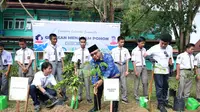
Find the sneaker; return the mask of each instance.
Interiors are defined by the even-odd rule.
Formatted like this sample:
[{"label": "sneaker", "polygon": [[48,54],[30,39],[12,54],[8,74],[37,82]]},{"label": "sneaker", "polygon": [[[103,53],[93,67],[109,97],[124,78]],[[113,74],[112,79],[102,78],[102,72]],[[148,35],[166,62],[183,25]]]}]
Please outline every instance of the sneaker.
[{"label": "sneaker", "polygon": [[35,112],[39,112],[40,110],[40,105],[35,105],[34,108]]},{"label": "sneaker", "polygon": [[127,104],[129,103],[128,100],[123,100],[122,98],[122,103]]},{"label": "sneaker", "polygon": [[159,111],[162,112],[167,112],[167,111],[164,106],[165,105],[159,104],[161,105],[158,105],[157,109],[161,110]]},{"label": "sneaker", "polygon": [[89,103],[92,103],[92,99],[87,99],[88,104]]}]

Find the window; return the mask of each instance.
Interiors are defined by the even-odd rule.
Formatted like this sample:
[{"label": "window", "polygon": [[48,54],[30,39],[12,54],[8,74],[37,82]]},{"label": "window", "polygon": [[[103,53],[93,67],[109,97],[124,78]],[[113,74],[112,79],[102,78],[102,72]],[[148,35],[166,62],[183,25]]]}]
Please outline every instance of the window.
[{"label": "window", "polygon": [[31,30],[32,29],[31,20],[34,20],[31,18],[27,18],[26,21],[26,30]]},{"label": "window", "polygon": [[4,29],[12,29],[13,23],[13,19],[11,18],[4,18]]},{"label": "window", "polygon": [[25,22],[24,21],[26,20],[22,19],[16,19],[15,22],[15,29],[24,29],[24,24]]}]

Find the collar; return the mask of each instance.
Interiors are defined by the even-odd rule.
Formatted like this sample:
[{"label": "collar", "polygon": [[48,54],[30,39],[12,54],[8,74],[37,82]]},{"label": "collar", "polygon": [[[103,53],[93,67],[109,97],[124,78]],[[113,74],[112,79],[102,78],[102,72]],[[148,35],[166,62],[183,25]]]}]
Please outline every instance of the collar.
[{"label": "collar", "polygon": [[144,48],[140,49],[137,45],[136,49],[140,51],[140,50],[144,50],[142,49]]},{"label": "collar", "polygon": [[26,50],[27,48],[26,46],[24,49],[22,47],[21,50]]},{"label": "collar", "polygon": [[57,47],[57,43],[55,46],[52,44],[49,45],[54,48],[55,47]]}]

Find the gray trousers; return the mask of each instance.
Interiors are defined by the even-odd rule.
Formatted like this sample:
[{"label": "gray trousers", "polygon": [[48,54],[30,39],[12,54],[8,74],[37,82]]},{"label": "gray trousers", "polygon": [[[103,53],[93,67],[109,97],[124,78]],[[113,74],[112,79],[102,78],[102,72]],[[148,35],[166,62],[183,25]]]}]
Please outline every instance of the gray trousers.
[{"label": "gray trousers", "polygon": [[180,70],[180,79],[178,91],[178,98],[188,98],[190,94],[190,92],[192,85],[192,79],[188,77],[194,76],[193,75],[193,72],[192,74],[190,70]]},{"label": "gray trousers", "polygon": [[[80,69],[78,69],[78,73],[79,77],[84,84],[86,91],[86,96],[87,100],[91,100],[90,91],[90,78],[89,74],[86,73],[88,72],[84,73],[84,70],[89,70],[89,65],[85,65],[84,68]],[[78,94],[80,101],[82,99],[83,87],[83,85],[80,85],[78,89]]]},{"label": "gray trousers", "polygon": [[120,80],[121,92],[121,96],[122,100],[128,100],[127,97],[127,81],[125,80],[127,80],[125,75],[126,69],[126,64],[123,65],[115,64],[118,68],[120,72]]},{"label": "gray trousers", "polygon": [[[196,79],[196,98],[199,99],[200,99],[200,80]],[[197,69],[199,75],[200,72],[200,68]]]},{"label": "gray trousers", "polygon": [[[56,64],[56,62],[50,62],[52,65],[53,66],[52,73],[57,81],[59,82],[63,80],[62,73],[62,64],[63,63],[59,62]],[[64,87],[62,87],[62,90],[63,94],[66,94],[66,88]]]},{"label": "gray trousers", "polygon": [[[19,66],[19,77],[26,77],[30,80],[28,80],[29,86],[32,82],[34,77],[33,69],[32,66],[30,66],[27,73],[23,73],[22,70],[21,66],[20,68]],[[26,65],[24,66],[29,66],[27,65]]]},{"label": "gray trousers", "polygon": [[136,67],[136,69],[139,74],[138,78],[135,74],[134,77],[134,95],[136,99],[139,99],[139,88],[140,80],[142,80],[143,90],[143,94],[144,96],[148,96],[148,76],[146,67]]},{"label": "gray trousers", "polygon": [[[4,73],[0,73],[0,95],[7,95],[8,97],[8,78],[9,76],[6,77],[5,72]],[[1,70],[6,70],[9,68],[7,66],[3,66],[3,69],[0,69]]]}]

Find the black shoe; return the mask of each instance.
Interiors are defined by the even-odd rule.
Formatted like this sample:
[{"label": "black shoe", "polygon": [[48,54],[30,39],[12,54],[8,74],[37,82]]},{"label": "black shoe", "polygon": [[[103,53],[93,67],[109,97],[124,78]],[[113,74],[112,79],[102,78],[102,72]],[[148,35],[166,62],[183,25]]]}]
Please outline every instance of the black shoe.
[{"label": "black shoe", "polygon": [[88,111],[89,112],[94,112],[99,110],[97,109],[93,107],[93,108]]},{"label": "black shoe", "polygon": [[195,99],[199,102],[200,102],[200,99],[199,98]]},{"label": "black shoe", "polygon": [[79,104],[82,100],[83,99],[78,99]]},{"label": "black shoe", "polygon": [[158,105],[157,109],[161,110],[159,111],[162,112],[167,112],[167,111],[164,106],[165,105]]},{"label": "black shoe", "polygon": [[87,101],[88,103],[92,103],[92,99],[88,99]]},{"label": "black shoe", "polygon": [[68,97],[65,95],[66,96],[62,96],[62,99],[64,102],[68,100]]},{"label": "black shoe", "polygon": [[164,103],[164,106],[168,108],[172,108],[172,105],[167,104],[169,103]]},{"label": "black shoe", "polygon": [[123,100],[122,98],[122,103],[127,104],[129,103],[128,100]]}]

